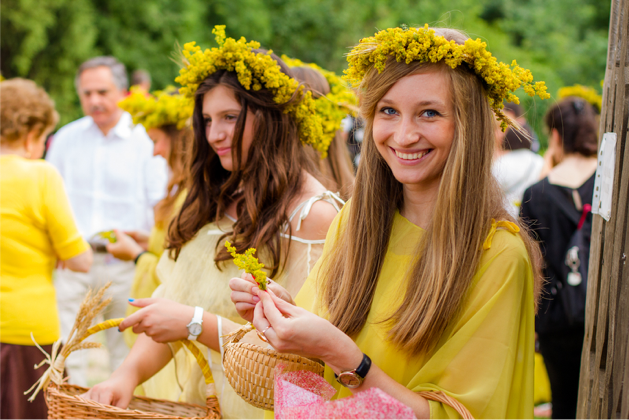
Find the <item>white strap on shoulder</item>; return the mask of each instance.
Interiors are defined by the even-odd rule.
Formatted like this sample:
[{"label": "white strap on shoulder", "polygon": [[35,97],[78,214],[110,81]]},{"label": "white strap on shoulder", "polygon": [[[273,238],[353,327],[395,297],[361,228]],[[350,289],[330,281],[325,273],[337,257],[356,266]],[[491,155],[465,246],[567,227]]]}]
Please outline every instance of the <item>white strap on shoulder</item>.
[{"label": "white strap on shoulder", "polygon": [[334,207],[340,213],[340,208],[337,203],[341,203],[341,208],[345,203],[339,196],[334,193],[330,191],[325,191],[324,193],[314,196],[298,205],[290,216],[289,220],[291,223],[293,219],[297,214],[297,212],[301,210],[297,227],[296,226],[296,231],[300,230],[302,221],[308,216],[311,209],[315,202],[323,200],[327,202],[334,206]]}]

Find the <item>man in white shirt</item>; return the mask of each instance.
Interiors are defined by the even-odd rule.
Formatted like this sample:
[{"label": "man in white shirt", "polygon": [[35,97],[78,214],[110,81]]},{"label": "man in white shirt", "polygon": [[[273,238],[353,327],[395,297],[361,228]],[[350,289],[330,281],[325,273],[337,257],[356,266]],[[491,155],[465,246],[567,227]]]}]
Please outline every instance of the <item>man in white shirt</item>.
[{"label": "man in white shirt", "polygon": [[[57,270],[55,284],[63,339],[66,339],[73,325],[80,304],[89,288],[97,289],[111,280],[112,284],[107,293],[114,299],[104,312],[105,319],[124,317],[135,268],[134,262],[120,261],[108,254],[102,244],[95,243],[93,236],[97,233],[114,229],[148,231],[153,223],[153,206],[165,196],[167,177],[166,162],[160,157],[152,157],[153,144],[142,125],[133,125],[130,114],[123,111],[116,104],[126,96],[128,84],[125,66],[113,57],[97,57],[83,63],[78,70],[75,83],[82,107],[86,116],[63,127],[56,133],[46,158],[61,172],[81,234],[92,244],[95,254],[90,273],[75,273],[63,268]],[[112,371],[120,365],[129,352],[122,335],[116,330],[107,330],[107,343]],[[87,386],[87,355],[79,353],[68,358],[66,365],[72,384]]]}]

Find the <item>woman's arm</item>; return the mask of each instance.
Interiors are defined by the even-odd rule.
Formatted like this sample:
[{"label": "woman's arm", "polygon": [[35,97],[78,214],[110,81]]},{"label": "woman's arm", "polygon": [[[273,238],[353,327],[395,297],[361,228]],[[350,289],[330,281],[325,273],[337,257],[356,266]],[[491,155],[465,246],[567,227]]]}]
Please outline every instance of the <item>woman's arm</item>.
[{"label": "woman's arm", "polygon": [[[257,293],[261,300],[256,306],[254,316],[254,325],[258,331],[263,331],[270,344],[278,351],[322,359],[336,374],[358,368],[364,355],[351,338],[327,321],[301,308],[289,304],[272,293],[260,291]],[[395,381],[373,363],[363,383],[357,388],[351,389],[352,392],[359,392],[373,387],[377,387],[396,399],[410,407],[418,418],[430,418],[430,408],[427,400]]]},{"label": "woman's arm", "polygon": [[132,349],[119,368],[114,371],[109,379],[91,388],[84,396],[89,399],[105,404],[112,405],[122,408],[127,408],[131,400],[136,387],[157,373],[168,363],[172,356],[169,345],[158,343],[143,334],[138,336],[138,338]]},{"label": "woman's arm", "polygon": [[87,250],[76,256],[65,260],[61,260],[61,266],[69,269],[69,270],[77,272],[83,272],[87,273],[90,269],[93,261],[93,255],[92,251],[89,247]]},{"label": "woman's arm", "polygon": [[[163,298],[148,298],[144,299],[130,300],[130,304],[141,309],[129,316],[118,326],[122,332],[128,328],[132,328],[134,333],[139,334],[143,333],[158,343],[164,343],[173,342],[188,338],[189,334],[187,326],[191,321],[194,315],[194,307],[182,304]],[[197,338],[200,343],[216,351],[220,351],[219,338],[216,315],[204,311],[203,315],[202,332]]]}]

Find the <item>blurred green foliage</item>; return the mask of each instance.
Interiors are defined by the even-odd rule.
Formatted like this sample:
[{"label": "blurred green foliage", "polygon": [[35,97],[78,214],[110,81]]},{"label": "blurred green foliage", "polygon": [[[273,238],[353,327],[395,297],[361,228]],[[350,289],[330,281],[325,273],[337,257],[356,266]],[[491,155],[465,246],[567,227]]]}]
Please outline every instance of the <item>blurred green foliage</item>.
[{"label": "blurred green foliage", "polygon": [[[173,59],[177,45],[193,40],[204,48],[214,45],[210,29],[216,24],[227,24],[227,35],[258,40],[266,48],[341,72],[345,66],[345,55],[360,38],[371,35],[377,30],[402,24],[445,26],[464,30],[473,38],[479,37],[488,43],[489,50],[501,60],[509,63],[515,58],[521,66],[532,69],[537,80],[545,80],[553,96],[561,86],[579,83],[600,89],[600,82],[604,77],[610,8],[610,0],[400,0],[393,2],[386,0],[224,0],[3,0],[1,4],[0,63],[2,74],[7,78],[19,76],[33,79],[44,87],[56,100],[63,124],[80,117],[81,112],[74,88],[75,71],[81,62],[96,55],[114,55],[126,64],[129,71],[145,68],[152,74],[154,90],[173,83],[179,69]],[[523,97],[529,119],[540,134],[542,115],[551,101],[533,101]]]}]

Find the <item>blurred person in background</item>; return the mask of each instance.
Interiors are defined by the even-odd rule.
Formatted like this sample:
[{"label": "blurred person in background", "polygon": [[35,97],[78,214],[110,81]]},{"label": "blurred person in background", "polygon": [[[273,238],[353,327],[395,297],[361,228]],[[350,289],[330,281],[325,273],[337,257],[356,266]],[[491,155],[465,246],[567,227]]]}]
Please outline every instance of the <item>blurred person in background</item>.
[{"label": "blurred person in background", "polygon": [[147,93],[150,91],[152,80],[149,72],[143,69],[139,69],[132,72],[131,83],[132,86],[136,86],[143,90],[143,91]]},{"label": "blurred person in background", "polygon": [[522,137],[521,141],[528,144],[527,148],[534,152],[534,153],[538,153],[540,149],[540,143],[537,135],[526,119],[525,113],[523,108],[520,104],[516,104],[512,102],[508,102],[504,104],[504,111],[511,117],[523,128],[528,132],[531,137],[528,139]]},{"label": "blurred person in background", "polygon": [[544,162],[543,158],[530,150],[534,133],[528,124],[522,124],[513,110],[505,105],[504,112],[511,120],[518,122],[524,131],[519,132],[510,127],[503,133],[499,121],[496,121],[495,135],[496,145],[492,167],[492,171],[505,195],[506,204],[512,216],[517,219],[524,192],[527,188],[539,180]]},{"label": "blurred person in background", "polygon": [[[329,147],[327,156],[322,159],[319,154],[311,146],[306,146],[315,164],[321,172],[320,181],[328,190],[339,193],[340,196],[344,201],[350,198],[355,176],[353,167],[346,141],[343,137],[340,128],[334,135]],[[291,67],[291,72],[296,79],[304,84],[312,93],[315,100],[324,97],[330,93],[330,85],[322,73],[311,67],[303,66]],[[324,121],[330,116],[327,115],[321,115]]]},{"label": "blurred person in background", "polygon": [[524,195],[520,216],[537,235],[543,250],[545,262],[544,276],[548,281],[545,286],[545,295],[536,318],[536,328],[541,352],[546,365],[551,386],[553,418],[576,418],[581,355],[584,337],[584,313],[591,226],[591,208],[597,159],[597,131],[596,112],[581,98],[569,97],[560,101],[547,112],[545,120],[550,136],[548,153],[556,164],[545,178],[527,189]]},{"label": "blurred person in background", "polygon": [[41,376],[45,368],[35,370],[33,366],[39,364],[44,357],[33,341],[37,342],[47,353],[52,353],[52,345],[60,336],[59,320],[52,278],[53,270],[59,259],[66,270],[88,272],[92,263],[92,251],[81,235],[75,222],[61,176],[53,166],[41,159],[46,138],[58,122],[58,115],[49,96],[31,80],[12,79],[0,83],[0,221],[2,232],[0,239],[0,276],[2,280],[0,296],[1,376],[0,418],[47,419],[47,409],[43,393],[38,395],[32,404],[24,394]]},{"label": "blurred person in background", "polygon": [[[55,282],[63,338],[67,337],[74,322],[80,304],[89,288],[99,288],[111,280],[112,284],[107,293],[114,299],[103,313],[104,319],[125,317],[128,297],[135,273],[134,261],[121,261],[108,254],[105,243],[93,240],[99,233],[116,228],[127,231],[141,230],[148,231],[153,225],[153,207],[165,196],[167,176],[165,160],[160,157],[153,157],[153,143],[142,126],[133,124],[131,116],[118,107],[118,102],[126,97],[128,84],[125,66],[113,57],[96,57],[85,62],[79,67],[75,81],[82,108],[86,116],[63,127],[57,133],[46,157],[61,173],[82,235],[90,242],[95,253],[93,267],[89,273],[74,273],[64,269],[58,269]],[[109,355],[110,369],[116,369],[129,351],[121,334],[109,329],[106,333]],[[85,355],[74,353],[67,359],[66,366],[72,384],[87,386]]]}]

